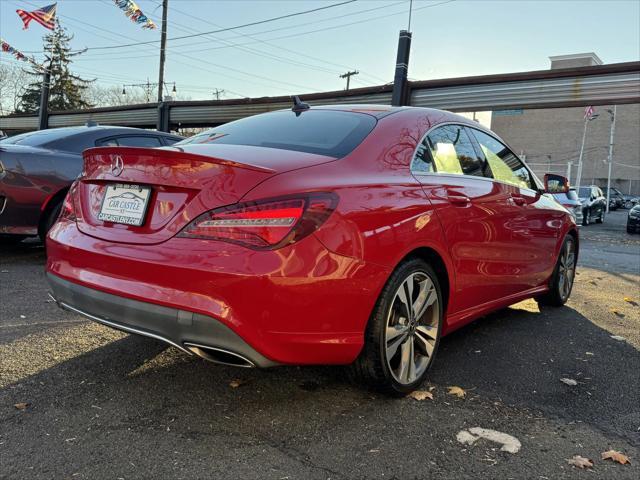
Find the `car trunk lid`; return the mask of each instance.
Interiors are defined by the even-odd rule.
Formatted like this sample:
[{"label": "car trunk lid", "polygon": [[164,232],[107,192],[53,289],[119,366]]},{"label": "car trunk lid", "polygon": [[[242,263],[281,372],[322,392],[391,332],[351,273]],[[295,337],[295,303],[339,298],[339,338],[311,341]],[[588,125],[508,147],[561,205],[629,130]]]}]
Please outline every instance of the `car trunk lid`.
[{"label": "car trunk lid", "polygon": [[[78,228],[84,233],[97,238],[118,242],[141,244],[160,243],[172,237],[199,215],[209,210],[238,202],[247,192],[259,183],[279,173],[332,160],[334,158],[318,155],[249,146],[231,145],[184,146],[158,149],[111,147],[89,149],[84,152],[84,167],[76,192],[75,205]],[[126,193],[119,198],[130,201],[146,203],[141,225],[129,225],[100,219],[113,217],[104,215],[103,203],[107,192],[112,196],[115,186]]]}]

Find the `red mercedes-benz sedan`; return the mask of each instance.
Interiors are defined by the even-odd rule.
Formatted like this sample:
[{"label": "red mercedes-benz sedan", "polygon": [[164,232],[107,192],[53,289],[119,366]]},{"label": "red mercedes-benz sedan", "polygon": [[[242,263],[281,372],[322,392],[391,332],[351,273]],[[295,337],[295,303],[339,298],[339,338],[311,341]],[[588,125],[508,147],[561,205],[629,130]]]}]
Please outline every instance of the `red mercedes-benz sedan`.
[{"label": "red mercedes-benz sedan", "polygon": [[225,364],[266,367],[283,364],[350,364],[353,373],[374,386],[392,393],[405,393],[420,385],[433,361],[441,337],[480,316],[532,296],[547,305],[563,305],[571,293],[578,250],[578,230],[572,216],[546,192],[569,189],[565,178],[555,176],[546,187],[500,138],[478,124],[448,112],[420,108],[359,105],[318,107],[297,103],[292,110],[278,111],[238,120],[161,149],[98,147],[84,151],[84,170],[67,195],[59,220],[49,232],[47,274],[57,304],[107,326],[162,340],[187,353]]}]

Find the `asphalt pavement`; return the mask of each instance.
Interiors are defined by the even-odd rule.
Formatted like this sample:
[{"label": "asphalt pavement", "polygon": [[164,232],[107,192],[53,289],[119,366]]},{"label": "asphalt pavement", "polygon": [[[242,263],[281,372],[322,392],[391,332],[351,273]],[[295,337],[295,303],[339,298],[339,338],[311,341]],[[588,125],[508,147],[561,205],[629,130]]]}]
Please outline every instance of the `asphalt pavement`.
[{"label": "asphalt pavement", "polygon": [[[485,317],[443,339],[438,357],[424,388],[433,395],[433,400],[391,399],[347,383],[341,367],[281,367],[264,371],[217,366],[151,340],[117,332],[58,309],[48,298],[43,272],[45,253],[36,241],[9,247],[0,245],[0,479],[161,479],[165,478],[284,479],[427,479],[522,479],[592,478],[637,479],[640,475],[640,236],[624,232],[625,211],[610,213],[604,224],[582,227],[578,276],[573,295],[565,308],[540,310],[534,301],[526,301]],[[516,437],[522,445],[518,453],[500,451],[501,445],[484,439],[465,446],[456,439],[460,431],[474,427],[493,429]],[[612,449],[625,453],[632,463],[623,465],[599,458],[602,452]],[[576,454],[594,461],[593,469],[582,470],[566,462]],[[465,399],[447,393],[449,385],[466,390]],[[566,385],[561,379],[575,380],[576,385]]]}]

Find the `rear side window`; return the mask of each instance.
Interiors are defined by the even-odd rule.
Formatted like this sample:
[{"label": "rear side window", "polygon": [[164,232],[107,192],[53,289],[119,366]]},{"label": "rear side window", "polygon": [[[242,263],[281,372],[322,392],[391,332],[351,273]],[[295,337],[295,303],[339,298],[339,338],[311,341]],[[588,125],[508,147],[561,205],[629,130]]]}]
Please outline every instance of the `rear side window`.
[{"label": "rear side window", "polygon": [[173,146],[195,143],[212,143],[259,146],[317,154],[338,158],[346,156],[361,143],[376,125],[376,117],[361,113],[312,109],[296,115],[293,111],[281,111],[253,116],[229,123],[177,143]]},{"label": "rear side window", "polygon": [[153,148],[163,146],[159,138],[154,136],[125,136],[121,137],[117,137],[118,146],[140,147],[144,147]]},{"label": "rear side window", "polygon": [[423,141],[418,148],[412,164],[413,171],[422,172],[435,172],[465,175],[483,176],[484,162],[477,154],[468,135],[462,126],[454,125],[446,125],[433,130]]},{"label": "rear side window", "polygon": [[500,142],[494,138],[478,130],[472,130],[492,172],[494,179],[523,188],[532,188],[532,179],[530,173],[519,158]]}]

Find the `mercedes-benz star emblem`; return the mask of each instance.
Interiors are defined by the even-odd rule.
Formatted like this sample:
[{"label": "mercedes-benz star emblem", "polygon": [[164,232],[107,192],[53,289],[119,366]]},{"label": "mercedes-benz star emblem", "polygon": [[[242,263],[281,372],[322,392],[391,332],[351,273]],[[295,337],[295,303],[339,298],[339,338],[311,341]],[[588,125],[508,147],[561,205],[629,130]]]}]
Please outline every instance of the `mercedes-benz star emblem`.
[{"label": "mercedes-benz star emblem", "polygon": [[116,156],[112,156],[111,167],[111,171],[112,175],[117,177],[118,176],[123,172],[124,167],[124,163],[122,157],[118,155],[114,155]]}]

